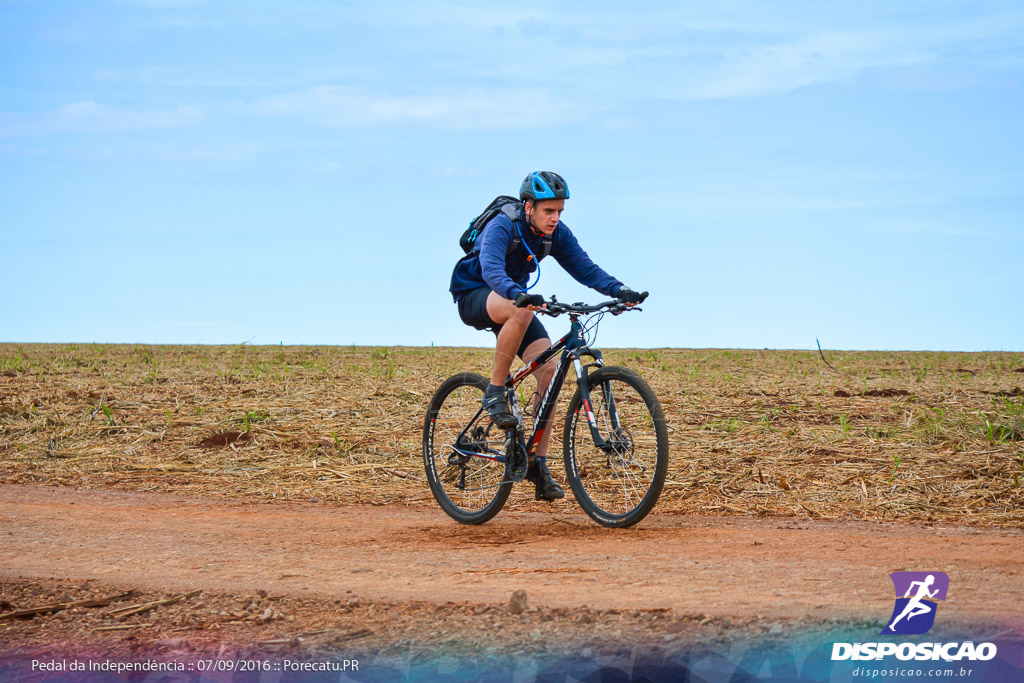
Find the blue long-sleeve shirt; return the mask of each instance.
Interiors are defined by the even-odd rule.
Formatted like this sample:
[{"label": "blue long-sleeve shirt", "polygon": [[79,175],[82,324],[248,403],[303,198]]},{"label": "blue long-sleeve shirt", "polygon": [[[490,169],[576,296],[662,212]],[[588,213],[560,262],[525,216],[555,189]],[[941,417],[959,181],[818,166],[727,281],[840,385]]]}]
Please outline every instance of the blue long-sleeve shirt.
[{"label": "blue long-sleeve shirt", "polygon": [[[476,257],[468,257],[459,261],[452,274],[450,290],[456,302],[468,291],[487,285],[502,297],[510,300],[526,288],[530,275],[537,267],[533,260],[527,261],[529,255],[524,245],[520,245],[509,254],[508,247],[518,233],[514,224],[505,214],[500,213],[485,226],[478,239],[479,250]],[[569,228],[560,221],[554,233],[550,254],[575,280],[608,296],[615,296],[623,284],[595,264],[581,247]],[[539,251],[543,236],[533,234],[522,217],[519,222],[523,240],[535,254]]]}]

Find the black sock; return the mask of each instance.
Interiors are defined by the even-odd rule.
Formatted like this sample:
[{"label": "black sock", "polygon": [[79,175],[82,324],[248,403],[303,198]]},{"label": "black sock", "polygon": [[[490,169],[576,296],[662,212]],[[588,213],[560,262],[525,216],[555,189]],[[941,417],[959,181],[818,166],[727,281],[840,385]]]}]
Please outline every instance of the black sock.
[{"label": "black sock", "polygon": [[492,395],[504,393],[504,387],[491,384],[489,384],[485,392],[488,395]]}]

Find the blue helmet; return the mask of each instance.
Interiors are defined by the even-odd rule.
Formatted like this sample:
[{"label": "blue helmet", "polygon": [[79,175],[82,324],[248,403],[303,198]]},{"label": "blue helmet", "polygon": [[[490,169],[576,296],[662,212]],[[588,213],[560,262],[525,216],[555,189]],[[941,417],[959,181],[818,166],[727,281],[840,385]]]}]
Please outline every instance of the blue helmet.
[{"label": "blue helmet", "polygon": [[520,189],[520,200],[569,199],[569,189],[564,179],[556,173],[548,171],[538,171],[532,173],[525,178]]}]

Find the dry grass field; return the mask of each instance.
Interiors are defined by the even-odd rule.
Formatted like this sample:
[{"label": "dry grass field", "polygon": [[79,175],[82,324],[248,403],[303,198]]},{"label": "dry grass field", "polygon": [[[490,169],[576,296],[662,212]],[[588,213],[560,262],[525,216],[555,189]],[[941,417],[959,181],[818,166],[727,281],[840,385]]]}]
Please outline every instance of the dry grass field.
[{"label": "dry grass field", "polygon": [[[0,482],[246,497],[433,506],[421,464],[422,419],[433,389],[457,370],[487,371],[491,351],[449,348],[67,345],[0,344]],[[950,523],[1024,528],[1024,355],[1020,353],[825,352],[833,370],[813,351],[655,349],[606,351],[606,364],[631,366],[649,380],[664,405],[672,445],[668,485],[655,512]],[[522,486],[509,502],[513,508],[540,506]],[[560,446],[552,446],[552,471],[563,481]],[[552,507],[581,513],[570,496]],[[568,384],[561,400],[564,407],[575,386]]]}]

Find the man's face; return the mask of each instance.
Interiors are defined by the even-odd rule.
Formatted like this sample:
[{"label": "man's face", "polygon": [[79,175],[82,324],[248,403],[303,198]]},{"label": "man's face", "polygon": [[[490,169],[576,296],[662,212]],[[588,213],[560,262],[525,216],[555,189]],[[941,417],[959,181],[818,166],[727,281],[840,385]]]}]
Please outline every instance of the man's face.
[{"label": "man's face", "polygon": [[525,202],[525,210],[528,222],[544,235],[551,235],[557,227],[565,203],[565,199],[546,199],[548,200],[529,201]]}]

